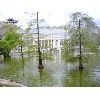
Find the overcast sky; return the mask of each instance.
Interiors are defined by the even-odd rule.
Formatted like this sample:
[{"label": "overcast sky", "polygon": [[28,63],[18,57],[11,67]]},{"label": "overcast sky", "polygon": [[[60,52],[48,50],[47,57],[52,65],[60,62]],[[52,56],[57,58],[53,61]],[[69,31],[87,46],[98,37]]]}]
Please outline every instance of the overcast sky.
[{"label": "overcast sky", "polygon": [[92,17],[97,20],[100,19],[100,5],[99,0],[0,0],[0,20],[4,20],[10,17],[10,18],[14,18],[19,20],[20,19],[22,21],[28,18],[30,16],[26,14],[23,12],[36,13],[38,11],[40,16],[38,17],[43,18],[44,18],[48,20],[50,25],[61,25],[68,21],[68,15],[69,13],[79,11],[84,12],[88,14]]}]

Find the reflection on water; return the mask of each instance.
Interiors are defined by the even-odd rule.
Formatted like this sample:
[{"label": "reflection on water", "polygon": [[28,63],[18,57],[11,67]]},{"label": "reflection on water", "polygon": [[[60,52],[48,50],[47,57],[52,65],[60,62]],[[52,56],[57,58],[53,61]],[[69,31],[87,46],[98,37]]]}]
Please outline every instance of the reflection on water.
[{"label": "reflection on water", "polygon": [[43,75],[43,69],[45,68],[39,68],[39,72],[40,82],[41,86],[40,84],[41,88],[43,85],[42,79]]},{"label": "reflection on water", "polygon": [[4,61],[1,61],[0,59],[0,78],[3,79],[9,79],[9,80],[17,82],[27,86],[36,87],[44,87],[48,86],[51,87],[53,86],[60,87],[58,86],[69,87],[77,86],[75,87],[93,86],[100,86],[100,57],[96,55],[92,55],[92,57],[88,57],[89,61],[87,61],[86,66],[87,67],[83,70],[78,71],[78,66],[74,63],[65,63],[61,58],[59,53],[55,54],[55,55],[53,60],[44,60],[43,62],[44,68],[42,69],[38,69],[38,60],[32,57],[30,59],[28,56],[24,57],[15,57],[9,58]]}]

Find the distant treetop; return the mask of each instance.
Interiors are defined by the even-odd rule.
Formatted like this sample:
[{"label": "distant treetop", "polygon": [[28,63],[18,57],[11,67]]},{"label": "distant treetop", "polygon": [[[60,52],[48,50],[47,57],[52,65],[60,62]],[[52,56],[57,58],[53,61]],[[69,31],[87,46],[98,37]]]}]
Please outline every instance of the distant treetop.
[{"label": "distant treetop", "polygon": [[12,19],[14,18],[8,18],[6,22],[8,23],[15,24],[19,21]]}]

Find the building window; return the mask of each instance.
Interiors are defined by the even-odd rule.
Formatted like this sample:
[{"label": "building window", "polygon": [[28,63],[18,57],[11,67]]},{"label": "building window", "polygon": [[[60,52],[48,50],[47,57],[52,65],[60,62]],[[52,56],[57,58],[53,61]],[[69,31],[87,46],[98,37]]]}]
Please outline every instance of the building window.
[{"label": "building window", "polygon": [[64,45],[64,41],[62,40],[60,40],[60,46]]},{"label": "building window", "polygon": [[48,40],[45,40],[45,47],[49,46],[48,45]]},{"label": "building window", "polygon": [[55,46],[58,46],[58,40],[55,41]]},{"label": "building window", "polygon": [[42,47],[44,47],[44,40],[42,40]]},{"label": "building window", "polygon": [[38,41],[35,41],[35,44],[38,45]]},{"label": "building window", "polygon": [[51,46],[51,40],[49,40],[49,46]]}]

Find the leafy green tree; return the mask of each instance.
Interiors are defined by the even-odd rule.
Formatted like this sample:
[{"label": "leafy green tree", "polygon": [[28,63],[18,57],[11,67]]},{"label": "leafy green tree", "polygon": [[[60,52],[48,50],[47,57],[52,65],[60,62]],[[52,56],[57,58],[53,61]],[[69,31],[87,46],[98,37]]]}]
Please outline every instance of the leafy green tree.
[{"label": "leafy green tree", "polygon": [[[79,67],[80,65],[80,56],[81,58],[81,65],[84,61],[85,59],[86,61],[86,54],[92,52],[96,52],[98,47],[96,39],[96,33],[97,27],[93,19],[93,18],[90,17],[86,14],[80,12],[76,12],[71,14],[69,24],[68,24],[66,29],[67,29],[69,35],[69,39],[65,39],[64,48],[64,53],[63,53],[65,60],[67,57],[67,61],[74,61],[74,60],[79,62]],[[82,65],[81,68],[83,69]]]},{"label": "leafy green tree", "polygon": [[2,24],[0,28],[2,30],[2,34],[3,34],[0,41],[0,53],[4,55],[4,57],[9,56],[10,51],[22,42],[21,37],[21,36],[22,35],[18,34],[17,30],[18,32],[18,27],[15,25],[8,23],[6,23],[6,22]]},{"label": "leafy green tree", "polygon": [[4,40],[0,40],[0,55],[3,54],[5,56],[3,57],[9,56],[10,47],[8,41]]},{"label": "leafy green tree", "polygon": [[98,27],[97,35],[97,39],[96,39],[99,45],[100,45],[100,27]]},{"label": "leafy green tree", "polygon": [[11,49],[15,48],[17,45],[21,43],[20,36],[21,38],[21,35],[17,33],[13,32],[9,32],[5,33],[5,40],[8,41],[10,48]]}]

